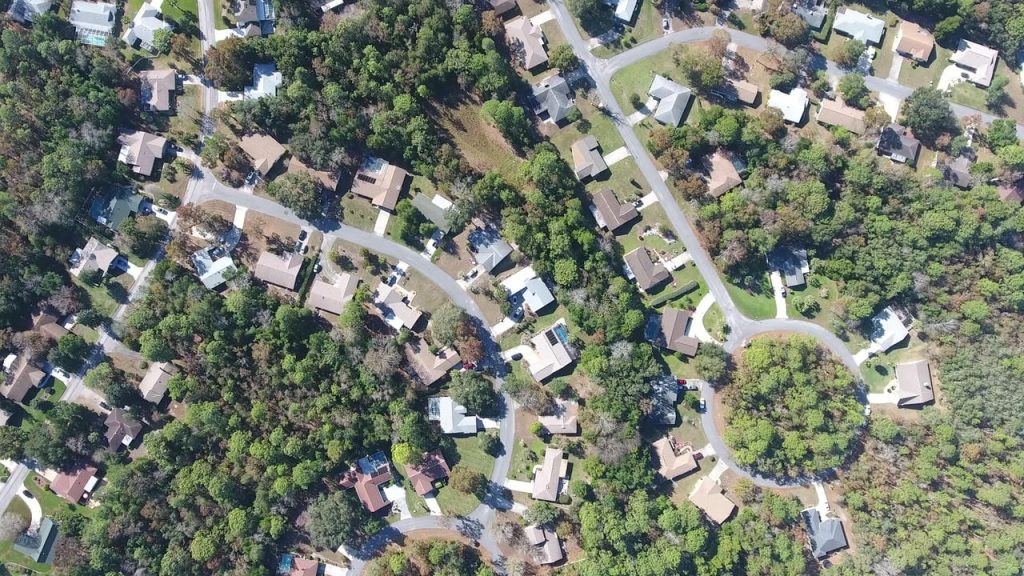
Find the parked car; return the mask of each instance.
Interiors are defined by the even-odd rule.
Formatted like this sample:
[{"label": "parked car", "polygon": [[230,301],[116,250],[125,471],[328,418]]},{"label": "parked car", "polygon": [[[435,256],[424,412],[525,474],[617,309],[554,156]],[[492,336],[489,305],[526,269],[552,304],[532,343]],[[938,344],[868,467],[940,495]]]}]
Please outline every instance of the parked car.
[{"label": "parked car", "polygon": [[512,354],[511,358],[513,361],[517,361],[522,359],[522,354],[517,352],[517,353]]},{"label": "parked car", "polygon": [[99,405],[100,407],[105,410],[112,410],[111,406],[105,402],[100,400]]},{"label": "parked car", "polygon": [[670,22],[668,18],[663,18],[662,21],[662,25],[664,30],[667,31],[670,29]]},{"label": "parked car", "polygon": [[689,384],[685,386],[685,390],[690,391],[699,391],[699,386],[695,384]]},{"label": "parked car", "polygon": [[300,232],[298,236],[298,240],[300,241],[304,241],[306,239],[307,235],[307,231],[305,230],[300,230]]},{"label": "parked car", "polygon": [[703,459],[704,456],[702,452],[698,451],[693,453],[693,456],[695,460],[699,460]]},{"label": "parked car", "polygon": [[22,493],[25,497],[30,499],[34,499],[34,495],[28,490],[26,489],[22,491]]},{"label": "parked car", "polygon": [[321,264],[319,262],[315,264],[313,270],[314,273],[318,273],[321,272],[322,268]]},{"label": "parked car", "polygon": [[701,413],[706,412],[707,408],[707,404],[705,399],[701,398],[699,401],[699,410]]},{"label": "parked car", "polygon": [[686,386],[687,384],[687,380],[685,379],[676,379],[677,384],[681,386]]},{"label": "parked car", "polygon": [[471,362],[464,362],[463,364],[463,368],[467,370],[473,370],[476,368],[476,364]]}]

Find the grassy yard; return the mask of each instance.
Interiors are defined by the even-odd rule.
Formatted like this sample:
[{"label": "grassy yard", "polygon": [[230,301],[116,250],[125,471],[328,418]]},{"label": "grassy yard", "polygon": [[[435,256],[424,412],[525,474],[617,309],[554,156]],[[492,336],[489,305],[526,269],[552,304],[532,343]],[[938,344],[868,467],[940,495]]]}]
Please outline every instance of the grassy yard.
[{"label": "grassy yard", "polygon": [[[802,287],[790,288],[787,298],[787,312],[789,317],[795,319],[803,319],[811,321],[833,331],[833,325],[844,303],[837,283],[825,277],[813,274],[808,276],[808,283]],[[794,296],[807,299],[816,305],[817,310],[809,315],[801,314],[794,305]],[[847,340],[848,347],[854,352],[866,346],[868,341],[855,331],[848,333]]]},{"label": "grassy yard", "polygon": [[656,74],[660,74],[674,80],[685,84],[682,73],[678,71],[674,63],[671,50],[664,50],[653,56],[640,61],[618,71],[610,80],[610,89],[627,115],[635,109],[630,103],[630,99],[633,94],[639,95],[642,101],[647,101],[647,91]]},{"label": "grassy yard", "polygon": [[[602,58],[606,58],[658,37],[662,34],[661,23],[662,15],[650,0],[640,0],[640,6],[637,14],[631,25],[626,25],[624,35],[614,42],[600,46],[591,52],[596,56]],[[582,34],[587,37],[585,30]]]},{"label": "grassy yard", "polygon": [[473,101],[462,101],[444,106],[433,108],[432,116],[445,129],[455,145],[462,153],[468,163],[479,172],[497,171],[508,179],[515,180],[521,160],[497,129],[484,121],[480,114],[480,103]]},{"label": "grassy yard", "polygon": [[773,318],[775,315],[775,305],[773,296],[769,293],[761,294],[754,294],[740,287],[734,285],[727,281],[725,283],[728,292],[739,310],[745,315],[755,320]]},{"label": "grassy yard", "polygon": [[449,301],[448,296],[434,284],[416,271],[411,270],[407,272],[407,280],[403,283],[403,287],[411,292],[415,292],[415,297],[412,301],[413,306],[418,309],[425,312],[433,312]]},{"label": "grassy yard", "polygon": [[95,286],[86,283],[75,277],[72,281],[86,292],[89,298],[88,306],[109,317],[116,311],[118,305],[111,295],[108,289],[104,286]]},{"label": "grassy yard", "polygon": [[509,478],[524,481],[529,481],[533,479],[533,470],[534,466],[542,463],[546,445],[543,441],[536,437],[532,436],[528,438],[517,438],[512,449],[512,456],[509,474]]},{"label": "grassy yard", "polygon": [[[494,458],[482,451],[477,436],[453,438],[458,455],[458,461],[448,460],[451,466],[464,466],[489,478],[494,464]],[[479,500],[474,496],[461,493],[448,486],[438,489],[437,500],[442,510],[448,515],[467,515],[479,505]]]},{"label": "grassy yard", "polygon": [[703,319],[703,323],[705,328],[712,337],[721,342],[725,342],[728,332],[728,327],[723,314],[717,303],[714,303],[705,315]]},{"label": "grassy yard", "polygon": [[931,85],[937,82],[943,69],[949,65],[949,57],[953,51],[936,44],[932,58],[929,62],[914,64],[909,60],[904,62],[899,77],[899,82],[909,87],[916,88]]},{"label": "grassy yard", "polygon": [[903,342],[892,348],[886,353],[870,358],[861,365],[861,373],[870,392],[875,393],[882,392],[887,385],[895,378],[895,365],[901,363],[921,359],[927,359],[929,356],[926,343],[919,339],[916,333],[912,332],[910,337]]},{"label": "grassy yard", "polygon": [[[350,262],[352,269],[347,271],[357,276],[371,291],[375,289],[381,280],[379,275],[374,274],[372,270],[362,265],[362,259],[361,255],[363,247],[340,240],[336,240],[332,246],[324,246],[328,253],[333,249]],[[381,273],[386,273],[397,261],[378,254],[377,257],[381,264]],[[328,258],[325,265],[328,270],[338,273],[346,271],[336,265]]]},{"label": "grassy yard", "polygon": [[691,360],[674,352],[659,349],[660,358],[664,361],[667,372],[678,378],[698,378],[699,375]]},{"label": "grassy yard", "polygon": [[343,196],[341,200],[341,221],[345,224],[368,231],[372,231],[380,210],[371,204],[364,198],[348,193]]},{"label": "grassy yard", "polygon": [[588,135],[594,136],[601,146],[602,153],[606,155],[625,144],[614,124],[613,120],[596,108],[594,104],[583,94],[577,93],[576,106],[580,113],[582,119],[559,128],[551,124],[542,125],[542,131],[547,133],[550,140],[571,164],[571,145],[576,141]]}]

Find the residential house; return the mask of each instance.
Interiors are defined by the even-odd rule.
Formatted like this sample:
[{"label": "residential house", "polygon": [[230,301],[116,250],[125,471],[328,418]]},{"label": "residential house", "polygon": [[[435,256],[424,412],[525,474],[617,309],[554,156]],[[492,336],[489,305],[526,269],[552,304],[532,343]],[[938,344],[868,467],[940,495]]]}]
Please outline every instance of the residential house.
[{"label": "residential house", "polygon": [[97,198],[92,202],[90,209],[90,216],[97,222],[105,226],[112,231],[117,231],[123,222],[130,217],[143,211],[148,201],[144,196],[133,192],[131,188],[117,187],[113,193],[108,196]]},{"label": "residential house", "polygon": [[592,212],[599,226],[604,228],[613,233],[640,216],[633,203],[620,204],[613,191],[609,189],[604,189],[593,195],[593,203]]},{"label": "residential house", "polygon": [[634,18],[638,4],[638,0],[617,0],[614,12],[617,19],[628,24],[632,22]]},{"label": "residential house", "polygon": [[208,247],[197,251],[191,255],[191,260],[201,281],[207,289],[214,290],[224,284],[228,278],[237,271],[236,265],[228,252],[221,247]]},{"label": "residential house", "polygon": [[524,534],[528,543],[532,546],[535,551],[535,558],[540,565],[547,565],[556,563],[560,561],[564,558],[559,538],[554,532],[540,526],[531,525],[524,528]]},{"label": "residential house", "polygon": [[905,57],[921,62],[928,62],[934,50],[935,41],[933,35],[918,24],[906,21],[901,21],[898,29],[894,47],[895,52]]},{"label": "residential house", "polygon": [[241,137],[239,146],[251,160],[254,168],[264,178],[277,164],[287,151],[285,147],[279,143],[271,136],[264,134],[248,134]]},{"label": "residential house", "polygon": [[568,477],[568,461],[562,449],[547,447],[544,456],[543,465],[535,471],[532,494],[533,499],[556,502],[561,491],[562,480]]},{"label": "residential house", "polygon": [[101,274],[106,274],[111,266],[117,259],[119,255],[115,249],[101,242],[94,237],[90,237],[85,247],[76,249],[74,254],[72,255],[70,273],[77,277],[83,272],[87,272],[91,270],[99,270]]},{"label": "residential house", "polygon": [[107,416],[104,423],[107,429],[105,435],[109,447],[114,450],[123,445],[129,449],[142,432],[142,424],[136,420],[123,409],[115,407]]},{"label": "residential house", "polygon": [[962,155],[943,165],[942,170],[943,176],[946,181],[959,188],[964,189],[969,189],[974,186],[975,182],[974,176],[971,174],[970,169],[973,163],[968,157]]},{"label": "residential house", "polygon": [[556,399],[550,414],[543,414],[538,417],[539,422],[549,434],[574,435],[579,433],[578,415],[579,405],[575,402]]},{"label": "residential house", "polygon": [[623,256],[627,269],[627,276],[631,279],[635,278],[639,289],[646,292],[671,279],[671,275],[661,262],[656,263],[652,260],[646,248],[642,246]]},{"label": "residential house", "polygon": [[412,307],[406,300],[407,294],[399,288],[382,283],[377,289],[377,305],[389,325],[396,330],[403,328],[413,330],[423,315],[420,311]]},{"label": "residential house", "polygon": [[657,99],[658,103],[654,113],[654,118],[660,123],[671,126],[678,126],[683,119],[694,96],[690,89],[660,75],[655,75],[648,92],[651,97]]},{"label": "residential house", "polygon": [[41,311],[39,311],[32,314],[32,329],[55,341],[68,334],[68,329],[58,322],[59,319],[51,314]]},{"label": "residential house", "polygon": [[4,364],[6,375],[4,382],[0,386],[0,394],[14,402],[23,403],[31,390],[43,387],[50,376],[41,368],[26,354],[16,355],[9,355]]},{"label": "residential house", "polygon": [[300,254],[292,253],[277,255],[267,251],[262,251],[254,270],[255,277],[268,283],[293,291],[302,265],[303,259]]},{"label": "residential house", "polygon": [[68,18],[69,22],[76,30],[76,34],[79,41],[85,44],[101,46],[105,44],[106,38],[112,35],[117,24],[116,15],[117,9],[115,5],[103,2],[90,2],[82,0],[76,0],[71,3],[71,8]]},{"label": "residential house", "polygon": [[825,0],[796,0],[792,5],[791,10],[803,19],[813,31],[820,31],[828,14],[828,9]]},{"label": "residential house", "polygon": [[475,263],[483,268],[486,272],[491,273],[512,254],[513,248],[501,237],[499,231],[491,226],[486,228],[478,228],[470,232],[469,237],[470,249]]},{"label": "residential house", "polygon": [[998,192],[1000,199],[1004,202],[1012,204],[1019,205],[1024,201],[1024,190],[1020,181],[1001,184],[998,188]]},{"label": "residential house", "polygon": [[339,273],[334,283],[329,283],[318,277],[313,282],[306,300],[306,306],[314,310],[340,315],[346,306],[354,297],[359,281],[357,276],[347,273]]},{"label": "residential house", "polygon": [[331,193],[336,192],[338,185],[338,179],[335,173],[315,169],[309,166],[294,156],[290,156],[287,165],[287,172],[292,174],[299,173],[305,173],[315,178],[318,182],[320,188]]},{"label": "residential house", "polygon": [[564,319],[560,318],[554,325],[540,332],[531,339],[531,343],[534,354],[525,355],[530,373],[536,380],[541,382],[572,364],[575,358],[575,351],[568,345],[568,335]]},{"label": "residential house", "polygon": [[533,98],[536,103],[535,112],[541,119],[545,119],[556,124],[564,120],[575,106],[568,83],[562,76],[555,74],[545,78],[532,87]]},{"label": "residential house", "polygon": [[438,422],[443,433],[450,435],[459,435],[476,434],[480,427],[480,419],[474,415],[468,415],[466,407],[459,404],[450,396],[428,398],[428,420]]},{"label": "residential house", "polygon": [[963,71],[963,75],[971,82],[982,87],[988,87],[991,83],[998,60],[998,51],[976,43],[961,39],[956,50],[948,59]]},{"label": "residential house", "polygon": [[692,357],[696,354],[700,342],[697,338],[687,335],[691,332],[692,316],[692,311],[669,307],[666,307],[663,312],[657,325],[657,332],[652,331],[652,341],[660,347]]},{"label": "residential house", "polygon": [[591,178],[595,178],[609,169],[600,151],[599,143],[593,135],[589,135],[573,143],[571,147],[571,153],[576,177],[581,181]]},{"label": "residential house", "polygon": [[759,95],[759,88],[754,84],[745,80],[739,79],[729,79],[726,86],[722,90],[723,95],[730,101],[735,102],[740,102],[748,106],[753,106],[756,102]]},{"label": "residential house", "polygon": [[121,146],[118,158],[119,161],[131,167],[134,173],[147,177],[152,175],[155,162],[162,159],[167,148],[167,138],[143,131],[131,130],[120,134],[117,141]]},{"label": "residential house", "polygon": [[406,477],[418,495],[426,496],[434,492],[435,483],[447,479],[450,473],[450,469],[439,449],[423,454],[419,464],[405,464]]},{"label": "residential house", "polygon": [[406,349],[406,355],[422,385],[430,387],[448,375],[449,371],[461,364],[461,358],[456,351],[448,347],[442,348],[435,355],[421,339],[417,339],[407,344]]},{"label": "residential house", "polygon": [[865,112],[847,105],[836,100],[831,100],[825,99],[821,101],[818,113],[816,116],[817,121],[828,126],[839,126],[855,134],[863,134],[866,129],[865,122]]},{"label": "residential house", "polygon": [[809,102],[807,92],[802,88],[797,87],[791,90],[788,94],[777,90],[772,89],[769,95],[768,107],[777,109],[781,111],[785,121],[794,124],[800,124],[802,121]]},{"label": "residential house", "polygon": [[141,84],[140,94],[143,108],[154,112],[167,113],[173,112],[173,108],[177,89],[177,74],[174,69],[164,68],[165,69],[147,70],[139,73]]},{"label": "residential house", "polygon": [[283,76],[281,72],[277,71],[275,63],[261,63],[253,65],[253,85],[244,87],[243,94],[244,99],[250,100],[276,96],[279,88],[283,83]]},{"label": "residential house", "polygon": [[694,490],[689,496],[689,500],[704,512],[709,519],[716,524],[721,525],[730,517],[736,508],[735,504],[724,495],[717,481],[713,480],[709,477],[701,479]]},{"label": "residential house", "polygon": [[156,51],[154,44],[158,32],[172,30],[171,25],[160,18],[161,12],[159,8],[150,2],[144,2],[135,15],[130,26],[124,33],[122,38],[126,44],[133,47],[137,45],[142,48],[152,52]]},{"label": "residential house", "polygon": [[495,13],[495,15],[500,16],[512,10],[518,6],[515,0],[489,0],[489,3],[492,9]]},{"label": "residential house", "polygon": [[820,512],[814,507],[801,512],[810,542],[812,553],[816,559],[823,559],[833,552],[846,548],[848,544],[841,520],[833,517],[822,518]]},{"label": "residential house", "polygon": [[8,12],[11,19],[22,24],[30,23],[37,16],[45,13],[49,11],[52,5],[52,0],[13,0],[10,5]]},{"label": "residential house", "polygon": [[869,335],[872,349],[879,352],[884,352],[906,339],[909,335],[909,331],[903,321],[894,308],[891,306],[886,308],[871,319],[871,328]]},{"label": "residential house", "polygon": [[909,134],[905,127],[894,123],[889,125],[881,131],[876,147],[877,153],[898,163],[916,164],[916,160],[921,146],[919,141]]},{"label": "residential house", "polygon": [[149,366],[146,373],[139,384],[139,392],[143,399],[154,404],[160,404],[166,394],[168,386],[168,382],[176,371],[173,364],[165,362],[155,362]]},{"label": "residential house", "polygon": [[448,234],[452,227],[450,220],[450,215],[451,211],[454,206],[451,201],[436,193],[432,198],[426,194],[420,193],[412,198],[412,205],[444,235]]},{"label": "residential house", "polygon": [[691,446],[677,447],[677,442],[673,437],[666,435],[654,442],[653,446],[659,461],[658,474],[670,481],[698,469],[698,464]]},{"label": "residential house", "polygon": [[354,467],[342,475],[340,482],[341,487],[345,489],[355,488],[356,494],[365,509],[372,513],[376,512],[384,508],[390,503],[383,491],[382,487],[393,480],[389,461],[383,452],[378,452],[372,455],[359,459]]},{"label": "residential house", "polygon": [[299,557],[293,557],[291,569],[287,576],[318,576],[320,572],[320,568],[321,564],[318,560]]},{"label": "residential house", "polygon": [[703,164],[706,173],[705,180],[707,184],[709,194],[717,199],[743,182],[732,155],[717,149],[714,153],[704,159]]},{"label": "residential house", "polygon": [[353,180],[351,191],[355,194],[367,199],[374,205],[389,211],[394,210],[396,205],[408,179],[408,172],[401,168],[379,158],[368,156],[363,161]]},{"label": "residential house", "polygon": [[780,246],[769,252],[767,258],[770,271],[779,271],[786,286],[792,288],[803,286],[805,282],[805,277],[810,271],[807,252],[805,249],[786,246]]},{"label": "residential house", "polygon": [[506,36],[513,54],[517,55],[524,68],[529,71],[548,62],[548,56],[545,49],[545,41],[542,29],[538,26],[532,23],[530,19],[524,16],[519,16],[505,23]]},{"label": "residential house", "polygon": [[13,549],[29,558],[35,563],[44,564],[51,564],[53,559],[54,545],[57,539],[58,531],[58,525],[49,517],[44,517],[37,530],[29,530],[17,536],[14,541]]},{"label": "residential house", "polygon": [[84,466],[68,472],[60,471],[50,484],[50,490],[72,504],[79,504],[83,498],[92,492],[98,483],[97,468],[93,466]]},{"label": "residential house", "polygon": [[678,403],[680,386],[674,377],[666,374],[651,380],[650,408],[646,418],[654,425],[675,427],[678,419],[678,413],[676,407]]},{"label": "residential house", "polygon": [[507,290],[514,309],[526,307],[531,313],[538,314],[556,301],[554,297],[543,280],[535,272],[531,265],[518,271],[501,282],[502,286]]},{"label": "residential house", "polygon": [[934,401],[934,392],[928,360],[918,360],[895,365],[895,372],[897,383],[896,393],[897,397],[897,403],[898,407],[920,406]]},{"label": "residential house", "polygon": [[231,0],[231,8],[235,18],[237,26],[241,28],[254,25],[260,28],[260,32],[262,35],[262,24],[272,22],[275,18],[275,12],[273,4],[271,0]]},{"label": "residential house", "polygon": [[866,45],[880,46],[882,37],[885,31],[885,21],[868,14],[848,8],[843,8],[836,14],[833,26],[833,30],[843,35],[862,42]]}]

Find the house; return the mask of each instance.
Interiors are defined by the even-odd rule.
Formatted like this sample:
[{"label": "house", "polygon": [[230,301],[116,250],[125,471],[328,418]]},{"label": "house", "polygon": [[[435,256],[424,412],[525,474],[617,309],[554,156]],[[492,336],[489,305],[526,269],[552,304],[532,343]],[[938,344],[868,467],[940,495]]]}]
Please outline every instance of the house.
[{"label": "house", "polygon": [[44,386],[49,376],[46,372],[36,365],[27,354],[17,355],[9,355],[4,365],[7,372],[5,381],[0,386],[0,394],[14,402],[23,402],[31,390]]},{"label": "house", "polygon": [[545,414],[538,417],[539,422],[549,434],[575,435],[579,432],[578,417],[579,405],[575,402],[556,399],[555,405],[550,414]]},{"label": "house", "polygon": [[836,14],[833,26],[833,30],[843,35],[862,42],[867,45],[879,46],[885,30],[885,21],[870,15],[848,8],[843,8]]},{"label": "house", "polygon": [[548,56],[545,49],[545,41],[542,29],[525,16],[519,16],[505,23],[506,39],[507,37],[512,52],[517,55],[525,70],[531,70],[548,62]]},{"label": "house", "polygon": [[320,562],[316,560],[298,557],[293,557],[291,569],[287,576],[318,576],[320,571]]},{"label": "house", "polygon": [[759,93],[759,88],[754,84],[745,80],[739,79],[730,79],[726,88],[726,93],[729,99],[733,101],[739,101],[748,106],[752,106],[756,103]]},{"label": "house", "polygon": [[214,290],[225,283],[227,278],[232,276],[237,270],[232,257],[221,247],[208,247],[197,251],[191,255],[191,260],[201,281],[207,289]]},{"label": "house", "polygon": [[293,291],[303,262],[301,254],[289,253],[280,256],[264,250],[258,260],[254,272],[255,277],[268,283]]},{"label": "house", "polygon": [[706,157],[702,163],[707,174],[705,178],[709,194],[715,198],[719,198],[730,190],[740,185],[743,181],[737,169],[732,154],[717,149],[710,157]]},{"label": "house", "polygon": [[574,101],[571,97],[571,91],[569,85],[562,76],[555,74],[545,78],[532,87],[533,98],[536,103],[535,113],[541,118],[557,124],[566,118],[571,110],[575,107]]},{"label": "house", "polygon": [[281,72],[277,71],[275,63],[261,63],[253,65],[253,84],[249,86],[244,87],[243,94],[244,99],[250,100],[276,96],[278,89],[283,83],[283,76]]},{"label": "house", "polygon": [[141,195],[133,192],[131,188],[123,187],[117,187],[113,193],[108,196],[94,199],[90,207],[90,216],[97,222],[105,226],[112,231],[117,231],[123,222],[130,217],[144,210],[144,204],[148,204],[148,199]]},{"label": "house", "polygon": [[247,24],[254,24],[258,26],[263,22],[268,22],[275,19],[275,12],[271,0],[232,0],[231,4],[231,8],[236,20],[236,24],[240,27]]},{"label": "house", "polygon": [[159,8],[149,2],[144,2],[135,15],[130,26],[124,33],[122,38],[126,44],[133,47],[137,45],[144,49],[152,52],[156,52],[154,44],[157,33],[164,30],[171,31],[171,25],[160,18],[161,12]]},{"label": "house", "polygon": [[345,307],[354,297],[359,281],[358,277],[348,273],[340,273],[334,283],[329,283],[317,277],[313,282],[306,300],[306,305],[312,309],[335,314],[341,314]]},{"label": "house", "polygon": [[596,177],[609,169],[600,151],[599,144],[596,138],[592,134],[581,139],[571,144],[571,153],[573,161],[575,176],[581,181]]},{"label": "house", "polygon": [[1024,189],[1022,189],[1022,184],[1019,180],[1018,182],[1008,183],[1001,184],[998,188],[998,193],[1001,200],[1007,203],[1019,205],[1024,201]]},{"label": "house", "polygon": [[139,75],[141,83],[140,95],[143,108],[154,112],[167,113],[172,112],[177,88],[177,74],[175,70],[168,68],[163,69],[141,71]]},{"label": "house", "polygon": [[430,386],[447,376],[450,370],[461,364],[461,358],[456,351],[448,347],[443,348],[434,354],[422,340],[418,339],[406,345],[406,355],[421,383],[425,386]]},{"label": "house", "polygon": [[638,4],[638,0],[617,0],[614,12],[617,19],[628,24],[633,20]]},{"label": "house", "polygon": [[613,233],[640,216],[633,203],[620,204],[612,190],[605,189],[593,195],[593,203],[592,212],[599,226],[604,228]]},{"label": "house", "polygon": [[782,246],[774,249],[767,256],[768,263],[770,270],[779,271],[787,287],[793,288],[805,285],[805,275],[810,272],[807,250],[800,248]]},{"label": "house", "polygon": [[651,380],[650,407],[646,417],[654,424],[661,426],[675,426],[678,419],[678,413],[676,407],[678,403],[680,386],[674,377],[666,374],[655,378]]},{"label": "house", "polygon": [[40,311],[32,314],[32,329],[41,333],[48,338],[55,341],[68,334],[68,329],[58,322],[58,318],[46,312]]},{"label": "house", "polygon": [[527,307],[532,313],[537,314],[555,302],[554,297],[544,282],[535,272],[531,265],[518,271],[501,282],[501,284],[507,291],[514,308]]},{"label": "house", "polygon": [[368,156],[363,161],[353,180],[351,191],[355,194],[367,199],[374,205],[389,211],[393,211],[408,179],[408,172],[401,168],[379,158]]},{"label": "house", "polygon": [[389,462],[383,452],[378,452],[372,455],[359,459],[356,465],[342,475],[340,482],[341,487],[345,489],[355,488],[358,499],[369,512],[374,513],[384,508],[390,503],[383,491],[382,487],[393,480]]},{"label": "house", "polygon": [[713,480],[709,477],[704,477],[697,485],[695,489],[689,496],[689,500],[704,512],[707,517],[716,524],[720,525],[730,517],[737,506],[724,495],[717,481]]},{"label": "house", "polygon": [[785,121],[794,124],[800,124],[803,120],[804,115],[808,105],[808,96],[806,91],[802,88],[797,87],[791,90],[789,94],[776,90],[772,89],[769,95],[768,107],[777,109],[781,111]]},{"label": "house", "polygon": [[119,162],[129,165],[134,173],[147,177],[152,175],[155,162],[163,158],[167,145],[167,138],[143,131],[131,130],[120,134],[117,141],[121,146],[118,158]]},{"label": "house", "polygon": [[469,235],[470,249],[475,263],[489,273],[496,269],[512,253],[513,249],[505,240],[501,238],[499,232],[492,227],[474,229]]},{"label": "house", "polygon": [[656,345],[691,357],[695,356],[700,342],[697,338],[687,335],[690,331],[692,320],[692,311],[666,307],[661,316],[658,324],[659,330],[654,336],[653,340]]},{"label": "house", "polygon": [[448,234],[452,227],[449,216],[454,205],[451,201],[436,193],[432,198],[427,195],[421,193],[412,198],[412,205],[443,234]]},{"label": "house", "polygon": [[168,382],[172,377],[175,371],[173,364],[162,362],[157,362],[150,365],[146,373],[139,384],[139,391],[143,399],[154,404],[160,404],[166,394],[168,386]]},{"label": "house", "polygon": [[906,339],[909,335],[909,331],[895,309],[889,306],[872,318],[869,339],[871,343],[871,348],[880,352],[884,352]]},{"label": "house", "polygon": [[94,490],[98,482],[96,475],[98,471],[95,466],[84,466],[69,472],[60,471],[50,484],[50,490],[72,504],[79,504],[83,498]]},{"label": "house", "polygon": [[897,383],[896,393],[897,397],[897,406],[901,407],[910,406],[920,406],[934,401],[934,390],[931,378],[930,368],[927,360],[918,360],[910,362],[896,364],[895,371]]},{"label": "house", "polygon": [[77,277],[84,271],[97,270],[102,274],[106,274],[119,255],[115,249],[101,242],[94,237],[90,237],[85,247],[76,249],[74,254],[72,255],[70,273]]},{"label": "house", "polygon": [[271,136],[264,134],[248,134],[241,137],[239,146],[251,160],[254,168],[264,178],[277,164],[287,151],[284,146],[279,143]]},{"label": "house", "polygon": [[451,435],[457,435],[476,434],[480,426],[480,419],[476,416],[466,414],[467,409],[448,396],[434,397],[428,399],[428,420],[438,422],[443,433]]},{"label": "house", "polygon": [[130,447],[142,432],[142,424],[129,415],[125,410],[115,407],[107,416],[104,423],[107,428],[105,435],[109,446],[112,450],[116,450],[120,446]]},{"label": "house", "polygon": [[38,530],[30,530],[17,536],[14,542],[13,549],[29,558],[34,562],[44,564],[50,564],[53,559],[53,551],[58,533],[58,525],[49,517],[43,517]]},{"label": "house", "polygon": [[956,50],[949,58],[956,66],[963,70],[967,79],[973,83],[983,87],[988,87],[991,82],[997,62],[999,52],[985,46],[961,39]]},{"label": "house", "polygon": [[562,449],[547,447],[544,456],[543,465],[536,470],[534,476],[532,495],[533,499],[556,502],[561,491],[562,480],[568,476],[568,461]]},{"label": "house", "polygon": [[820,512],[814,507],[801,512],[809,539],[812,552],[815,558],[821,560],[833,552],[846,548],[848,544],[841,521],[835,517],[822,518]]},{"label": "house", "polygon": [[660,75],[655,75],[648,92],[649,96],[658,100],[657,106],[654,112],[654,118],[660,123],[671,126],[677,126],[684,118],[690,103],[694,96],[690,89]]},{"label": "house", "polygon": [[934,49],[935,41],[933,35],[918,24],[901,20],[897,33],[894,49],[900,55],[921,62],[928,62]]},{"label": "house", "polygon": [[512,10],[518,6],[515,0],[489,0],[489,3],[492,9],[495,13],[495,15],[500,16]]},{"label": "house", "polygon": [[656,263],[652,260],[646,248],[642,246],[623,256],[627,269],[627,278],[636,279],[638,287],[645,292],[671,279],[671,275],[668,271],[660,262]]},{"label": "house", "polygon": [[943,177],[946,181],[959,188],[964,189],[969,189],[974,186],[975,182],[974,177],[970,172],[970,168],[972,164],[971,160],[965,156],[959,156],[951,161],[946,163],[942,168]]},{"label": "house", "polygon": [[820,31],[828,14],[828,10],[825,0],[797,0],[791,7],[792,12],[801,17],[813,31]]},{"label": "house", "polygon": [[698,465],[691,447],[687,446],[677,449],[677,442],[673,437],[666,435],[654,442],[653,446],[659,461],[658,473],[665,479],[670,481],[687,474],[697,469]]},{"label": "house", "polygon": [[79,41],[85,44],[101,46],[105,44],[107,37],[111,36],[117,23],[116,16],[117,9],[115,5],[102,2],[90,2],[82,0],[74,0],[68,18],[69,22],[76,30],[76,35]]},{"label": "house", "polygon": [[889,158],[895,162],[900,163],[915,164],[921,146],[919,141],[909,134],[905,127],[893,123],[884,128],[881,132],[875,149],[879,155]]},{"label": "house", "polygon": [[564,557],[558,535],[541,526],[532,525],[524,528],[524,534],[527,541],[535,551],[537,562],[541,565],[547,565],[556,563],[562,560]]},{"label": "house", "polygon": [[572,364],[575,358],[575,352],[568,344],[568,335],[564,319],[560,319],[552,326],[542,331],[531,339],[531,343],[534,354],[525,356],[530,373],[537,381],[542,382],[549,377]]},{"label": "house", "polygon": [[405,464],[406,477],[418,495],[423,496],[431,494],[434,490],[434,484],[447,478],[450,473],[450,469],[439,449],[423,454],[419,464]]},{"label": "house", "polygon": [[377,291],[377,305],[384,316],[385,321],[396,330],[403,328],[413,330],[422,316],[421,312],[410,305],[406,300],[405,292],[396,287],[381,283]]},{"label": "house", "polygon": [[865,112],[849,106],[836,100],[831,100],[825,99],[821,101],[816,120],[821,123],[828,126],[839,126],[855,134],[863,134],[866,129],[865,122]]},{"label": "house", "polygon": [[9,8],[8,13],[11,19],[22,24],[30,23],[37,16],[45,13],[49,11],[52,5],[52,0],[13,0]]}]

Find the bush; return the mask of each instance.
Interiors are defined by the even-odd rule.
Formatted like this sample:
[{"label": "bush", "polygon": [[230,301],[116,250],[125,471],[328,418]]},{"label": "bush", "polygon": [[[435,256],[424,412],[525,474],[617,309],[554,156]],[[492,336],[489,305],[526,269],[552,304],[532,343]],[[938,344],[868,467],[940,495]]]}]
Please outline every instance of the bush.
[{"label": "bush", "polygon": [[500,454],[503,446],[498,433],[495,431],[488,431],[479,435],[478,439],[480,447],[484,452],[492,456],[496,456]]}]

